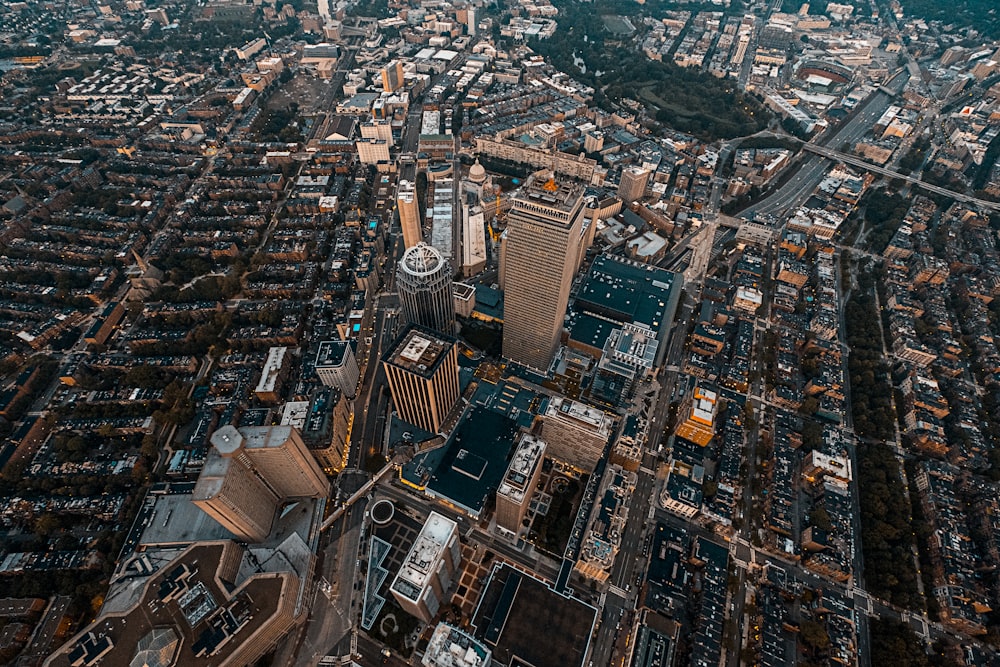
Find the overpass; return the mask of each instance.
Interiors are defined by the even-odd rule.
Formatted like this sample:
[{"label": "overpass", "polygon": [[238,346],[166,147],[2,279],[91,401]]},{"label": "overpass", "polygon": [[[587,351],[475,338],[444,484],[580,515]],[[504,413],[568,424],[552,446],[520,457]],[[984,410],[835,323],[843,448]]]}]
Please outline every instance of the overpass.
[{"label": "overpass", "polygon": [[931,184],[917,178],[875,165],[857,157],[845,153],[812,143],[807,143],[802,147],[807,151],[817,154],[831,160],[842,162],[880,175],[901,180],[932,193],[942,195],[964,203],[995,211],[1000,211],[1000,203],[987,201]]}]

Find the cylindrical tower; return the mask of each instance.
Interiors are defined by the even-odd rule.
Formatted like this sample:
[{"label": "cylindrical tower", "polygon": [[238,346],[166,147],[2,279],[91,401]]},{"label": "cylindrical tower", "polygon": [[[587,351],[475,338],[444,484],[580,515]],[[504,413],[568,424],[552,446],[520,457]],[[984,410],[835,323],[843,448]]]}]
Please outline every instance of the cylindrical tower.
[{"label": "cylindrical tower", "polygon": [[397,270],[396,282],[399,292],[404,317],[409,322],[427,327],[453,336],[455,327],[455,312],[452,294],[452,270],[450,265],[434,247],[425,243],[419,243],[405,251]]}]

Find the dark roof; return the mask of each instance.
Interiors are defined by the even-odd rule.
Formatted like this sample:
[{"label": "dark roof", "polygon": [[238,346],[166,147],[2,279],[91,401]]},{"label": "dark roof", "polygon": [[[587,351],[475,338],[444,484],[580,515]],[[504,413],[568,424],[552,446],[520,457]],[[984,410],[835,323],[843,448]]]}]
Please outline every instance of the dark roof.
[{"label": "dark roof", "polygon": [[533,577],[523,574],[504,564],[493,570],[473,619],[476,637],[486,642],[500,663],[517,665],[516,660],[534,667],[576,667],[581,665],[587,650],[597,610],[581,601],[561,595]]},{"label": "dark roof", "polygon": [[482,511],[488,497],[495,493],[506,470],[515,441],[518,428],[515,420],[482,407],[474,406],[463,418],[448,441],[443,455],[427,483],[427,490],[434,495],[445,498],[457,505],[477,514]]}]

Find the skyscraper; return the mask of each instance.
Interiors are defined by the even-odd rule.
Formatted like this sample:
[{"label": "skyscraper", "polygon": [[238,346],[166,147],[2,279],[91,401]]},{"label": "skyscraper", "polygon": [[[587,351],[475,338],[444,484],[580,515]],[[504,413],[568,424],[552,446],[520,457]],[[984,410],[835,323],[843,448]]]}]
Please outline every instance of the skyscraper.
[{"label": "skyscraper", "polygon": [[322,341],[319,345],[316,358],[315,367],[316,373],[323,385],[330,387],[338,387],[347,397],[351,398],[355,397],[359,376],[359,370],[350,341],[333,340],[335,341]]},{"label": "skyscraper", "polygon": [[618,192],[619,197],[626,203],[630,203],[643,198],[649,179],[650,171],[636,166],[630,166],[623,169],[619,185]]},{"label": "skyscraper", "polygon": [[409,249],[422,241],[422,237],[418,204],[413,181],[401,180],[398,185],[397,196],[397,206],[403,238],[404,248]]},{"label": "skyscraper", "polygon": [[455,324],[455,313],[452,292],[452,268],[435,247],[424,243],[418,243],[404,253],[397,270],[396,281],[404,317],[408,322],[421,325],[449,335],[454,334]]},{"label": "skyscraper", "polygon": [[572,281],[581,253],[584,203],[582,186],[550,180],[543,184],[534,176],[527,184],[523,193],[515,198],[507,219],[506,239],[504,243],[504,309],[503,356],[545,373],[559,344]]},{"label": "skyscraper", "polygon": [[399,89],[404,84],[404,72],[401,60],[394,60],[381,70],[381,79],[384,92],[391,93]]},{"label": "skyscraper", "polygon": [[429,329],[411,324],[382,359],[394,405],[400,417],[405,421],[431,433],[436,433],[459,396],[459,383],[456,348],[454,339],[443,336]]},{"label": "skyscraper", "polygon": [[237,428],[225,425],[211,436],[212,446],[193,492],[192,502],[244,541],[259,542],[268,536],[277,508],[290,498],[323,497],[329,495],[329,482],[300,437],[297,429],[287,426]]},{"label": "skyscraper", "polygon": [[496,526],[508,534],[516,536],[522,529],[522,522],[525,516],[542,471],[544,455],[546,446],[545,442],[525,432],[520,440],[496,495]]},{"label": "skyscraper", "polygon": [[390,590],[404,611],[428,623],[448,599],[448,593],[460,564],[461,554],[458,526],[456,522],[432,510],[390,586]]}]

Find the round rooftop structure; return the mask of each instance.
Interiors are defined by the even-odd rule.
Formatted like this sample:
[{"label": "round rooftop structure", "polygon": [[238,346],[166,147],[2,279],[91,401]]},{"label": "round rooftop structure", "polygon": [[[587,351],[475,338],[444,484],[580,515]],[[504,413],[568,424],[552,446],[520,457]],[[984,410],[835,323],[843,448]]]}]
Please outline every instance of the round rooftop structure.
[{"label": "round rooftop structure", "polygon": [[244,438],[234,426],[230,425],[226,425],[215,431],[210,438],[210,441],[223,456],[231,456],[241,448]]},{"label": "round rooftop structure", "polygon": [[452,282],[453,274],[450,264],[434,246],[422,242],[406,250],[399,264],[396,275],[396,282],[405,321],[427,327],[448,335],[453,335],[455,327],[455,309],[452,293]]},{"label": "round rooftop structure", "polygon": [[433,275],[440,271],[445,262],[444,258],[438,250],[431,245],[421,242],[406,250],[400,263],[401,270],[414,277],[424,277]]},{"label": "round rooftop structure", "polygon": [[468,179],[474,183],[480,184],[484,183],[487,177],[486,171],[477,158],[475,162],[470,169]]},{"label": "round rooftop structure", "polygon": [[393,517],[395,509],[393,503],[387,499],[381,499],[372,506],[370,513],[373,523],[380,526],[387,525]]}]

